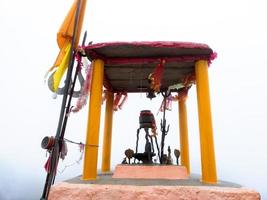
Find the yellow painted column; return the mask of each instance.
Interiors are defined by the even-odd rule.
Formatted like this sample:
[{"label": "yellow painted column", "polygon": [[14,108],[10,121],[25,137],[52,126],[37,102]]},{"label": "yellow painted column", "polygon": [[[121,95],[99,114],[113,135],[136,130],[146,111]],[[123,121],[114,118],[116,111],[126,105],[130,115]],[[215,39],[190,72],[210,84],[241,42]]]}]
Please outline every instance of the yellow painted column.
[{"label": "yellow painted column", "polygon": [[101,112],[102,90],[103,84],[104,66],[104,62],[99,59],[93,61],[92,79],[91,82],[90,101],[88,115],[87,133],[86,138],[86,142],[84,158],[84,164],[82,180],[95,180],[97,176],[97,170],[98,152],[99,138],[100,120]]},{"label": "yellow painted column", "polygon": [[202,173],[202,181],[206,183],[216,183],[217,181],[216,165],[214,148],[213,135],[212,121],[210,101],[209,87],[208,68],[208,64],[206,60],[201,60],[196,62],[195,66],[196,82],[197,93],[198,105],[199,127],[200,137],[201,157]]},{"label": "yellow painted column", "polygon": [[188,174],[190,174],[190,168],[189,151],[188,132],[187,114],[186,101],[186,97],[184,98],[179,99],[179,121],[180,139],[180,145],[181,161],[181,165],[186,167],[187,169]]},{"label": "yellow painted column", "polygon": [[102,166],[101,168],[102,172],[109,172],[110,170],[111,151],[112,135],[112,131],[113,113],[113,106],[114,94],[111,92],[107,91],[106,98],[106,104],[105,117],[104,136],[103,142],[102,161]]}]

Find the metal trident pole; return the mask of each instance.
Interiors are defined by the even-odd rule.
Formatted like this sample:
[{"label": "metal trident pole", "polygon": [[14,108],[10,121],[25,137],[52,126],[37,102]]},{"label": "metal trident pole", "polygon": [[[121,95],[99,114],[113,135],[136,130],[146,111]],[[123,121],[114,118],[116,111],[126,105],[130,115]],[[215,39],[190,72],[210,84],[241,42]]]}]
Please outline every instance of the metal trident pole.
[{"label": "metal trident pole", "polygon": [[164,149],[165,141],[165,137],[167,134],[169,130],[169,124],[166,129],[166,115],[165,117],[166,109],[166,101],[168,97],[170,94],[170,92],[168,91],[164,91],[162,92],[161,92],[164,99],[163,100],[163,119],[161,121],[161,133],[162,131],[161,145],[160,162],[160,164],[164,164],[163,162],[165,161],[163,160],[164,154]]}]

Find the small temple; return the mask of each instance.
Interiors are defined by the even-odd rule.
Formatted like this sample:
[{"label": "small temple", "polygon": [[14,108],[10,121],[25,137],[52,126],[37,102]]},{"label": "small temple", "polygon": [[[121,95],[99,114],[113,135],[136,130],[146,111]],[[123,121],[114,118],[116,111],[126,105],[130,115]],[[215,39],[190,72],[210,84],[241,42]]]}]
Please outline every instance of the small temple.
[{"label": "small temple", "polygon": [[[90,95],[84,157],[84,165],[82,175],[52,187],[50,197],[52,199],[109,199],[153,199],[157,200],[168,199],[216,199],[220,200],[231,199],[235,200],[244,199],[260,200],[258,192],[243,188],[237,184],[219,180],[217,176],[213,137],[212,121],[210,101],[209,82],[208,70],[211,63],[216,57],[216,53],[207,45],[203,44],[183,42],[115,42],[109,43],[91,44],[83,48],[84,54],[92,63]],[[112,137],[112,125],[114,109],[118,106],[117,97],[129,93],[146,93],[147,97],[152,99],[158,95],[163,95],[163,118],[160,125],[160,133],[154,135],[155,119],[150,110],[141,110],[139,118],[139,126],[137,130],[135,150],[127,149],[125,153],[125,160],[113,169],[111,167]],[[186,102],[188,91],[194,83],[196,85],[197,95],[199,124],[201,167],[202,174],[198,176],[191,174],[190,167],[189,145]],[[180,149],[171,150],[169,146],[163,144],[169,128],[166,124],[165,113],[167,102],[170,97],[174,98],[178,101],[179,115],[179,127]],[[106,102],[104,124],[103,145],[99,145],[101,110],[103,95],[105,92]],[[138,142],[141,137],[141,132],[145,132],[145,152],[138,152]],[[97,169],[99,151],[102,151],[101,172]],[[177,161],[170,158],[173,151]],[[159,162],[155,161],[154,157],[158,157]]]},{"label": "small temple", "polygon": [[[199,43],[168,41],[130,42],[86,43],[86,32],[80,47],[79,42],[87,0],[75,0],[57,34],[57,40],[59,51],[53,66],[48,70],[48,85],[51,91],[58,95],[63,95],[58,124],[55,136],[46,136],[42,141],[41,145],[49,154],[45,167],[47,173],[41,200],[58,200],[103,199],[107,200],[118,199],[132,200],[139,199],[170,200],[179,199],[188,200],[193,199],[206,200],[210,199],[217,200],[239,200],[243,199],[260,200],[260,195],[256,191],[244,188],[237,184],[218,180],[217,175],[213,134],[208,71],[211,64],[217,55],[208,45]],[[136,136],[132,141],[136,145],[134,150],[130,149],[124,150],[125,158],[113,170],[111,166],[113,113],[123,105],[129,93],[145,93],[147,98],[152,99],[160,95],[164,98],[160,109],[163,113],[161,124],[157,125],[153,113],[149,110],[140,110],[139,121],[139,126],[136,131]],[[76,143],[66,139],[65,134],[66,127],[69,116],[72,112],[78,112],[86,103],[87,96],[89,96],[86,138],[85,143],[78,143],[84,150],[83,170],[81,176],[53,185],[56,177],[59,158],[64,159],[67,154],[66,142]],[[196,85],[199,127],[201,164],[201,175],[197,176],[191,173],[190,164],[188,128],[186,103],[188,94],[193,85]],[[165,138],[169,130],[165,115],[166,110],[171,101],[178,102],[179,127],[180,149],[172,149],[166,142]],[[103,100],[105,101],[103,145],[99,145],[99,140],[101,120],[101,108]],[[102,151],[101,171],[97,168],[99,161],[98,157],[99,151]],[[75,83],[78,79],[82,86],[80,91],[75,91]],[[86,79],[82,78],[82,66],[86,66]],[[140,140],[145,141],[144,152],[140,151]],[[76,106],[72,106],[72,97],[79,97]],[[63,88],[59,87],[64,75],[67,70]],[[91,64],[84,64],[89,60]]]},{"label": "small temple", "polygon": [[[84,163],[84,168],[82,178],[84,180],[95,180],[97,177],[97,170],[99,138],[100,117],[102,96],[103,91],[102,84],[106,90],[106,101],[104,135],[102,154],[102,172],[106,172],[110,171],[110,163],[112,131],[112,121],[114,98],[114,94],[123,93],[147,93],[148,98],[155,93],[159,93],[169,91],[169,93],[177,93],[179,105],[180,148],[181,158],[181,165],[185,167],[188,173],[190,173],[190,165],[188,139],[186,101],[187,93],[193,83],[196,83],[199,119],[201,151],[202,181],[208,183],[216,183],[217,181],[214,147],[209,91],[208,69],[211,62],[217,55],[208,45],[195,43],[183,42],[115,42],[113,43],[107,43],[93,44],[89,45],[84,48],[86,55],[93,64],[90,100],[88,118],[87,134]],[[158,91],[155,91],[149,80],[150,75],[159,71],[158,76],[160,77]]]}]

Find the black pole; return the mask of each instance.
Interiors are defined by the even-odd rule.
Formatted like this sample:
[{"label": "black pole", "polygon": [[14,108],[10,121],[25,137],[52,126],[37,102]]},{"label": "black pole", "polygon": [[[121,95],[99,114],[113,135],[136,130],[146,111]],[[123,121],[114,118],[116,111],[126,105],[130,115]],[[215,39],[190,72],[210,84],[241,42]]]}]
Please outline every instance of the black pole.
[{"label": "black pole", "polygon": [[[62,142],[64,137],[66,126],[67,125],[68,115],[70,112],[71,101],[73,96],[75,85],[78,75],[78,74],[81,69],[80,63],[77,63],[77,65],[74,77],[74,81],[73,81],[69,96],[68,102],[66,107],[66,111],[64,117],[63,123],[60,136],[59,141]],[[83,38],[83,42],[82,45],[84,45],[86,40],[87,35],[87,31],[86,31]],[[81,54],[80,56],[82,56]]]},{"label": "black pole", "polygon": [[[68,118],[68,115],[70,112],[71,101],[73,96],[75,85],[78,75],[78,74],[81,69],[80,63],[77,63],[77,65],[74,77],[74,81],[73,81],[69,96],[68,102],[66,107],[66,111],[64,117],[63,123],[60,136],[59,139],[60,142],[62,142],[64,137],[66,127]],[[82,45],[84,45],[86,40],[87,35],[87,31],[86,31],[83,38],[83,42]],[[80,56],[82,56],[81,54]]]},{"label": "black pole", "polygon": [[65,115],[65,108],[68,96],[70,84],[71,84],[71,77],[73,69],[74,62],[75,56],[74,49],[74,45],[76,38],[79,17],[81,0],[79,0],[78,3],[78,4],[75,17],[75,23],[74,28],[73,37],[71,45],[71,55],[68,64],[68,68],[67,75],[65,81],[65,89],[62,101],[61,109],[58,126],[57,128],[56,139],[59,139],[59,137],[61,133],[62,124],[64,115]]},{"label": "black pole", "polygon": [[81,0],[78,0],[77,11],[76,9],[74,28],[73,32],[73,36],[70,50],[71,54],[68,64],[67,77],[66,75],[65,84],[65,89],[63,97],[62,102],[59,120],[56,134],[55,139],[55,144],[50,154],[51,161],[50,162],[50,171],[47,173],[46,180],[42,195],[41,200],[47,200],[48,198],[51,186],[53,184],[56,173],[60,151],[62,143],[60,140],[61,135],[62,131],[62,126],[64,115],[66,115],[66,105],[69,91],[69,87],[70,87],[73,68],[75,56],[74,49],[74,43],[75,43],[78,26],[79,14],[80,14]]},{"label": "black pole", "polygon": [[160,164],[163,164],[164,146],[165,138],[165,126],[166,122],[165,117],[166,101],[166,97],[164,95],[163,105],[164,103],[163,108],[163,118],[161,122],[161,129],[162,133],[161,142],[161,151],[160,156],[161,154],[160,159]]},{"label": "black pole", "polygon": [[[75,72],[74,79],[72,84],[71,89],[69,93],[68,104],[67,102],[66,111],[64,117],[63,123],[60,136],[59,139],[59,151],[60,153],[62,149],[62,145],[64,138],[66,127],[71,106],[71,102],[73,95],[76,83],[76,82],[78,75],[79,71],[80,73],[81,68],[80,64],[82,63],[77,63],[76,69]],[[85,43],[87,35],[87,30],[84,35],[82,45],[85,45]],[[81,52],[76,52],[79,53]],[[58,156],[59,158],[59,153]],[[54,178],[55,180],[55,175]],[[53,182],[54,184],[54,179]],[[81,54],[80,56],[82,56]],[[59,159],[58,157],[57,159]]]},{"label": "black pole", "polygon": [[161,121],[161,133],[162,131],[161,145],[160,162],[160,164],[163,164],[164,146],[165,144],[165,135],[166,137],[168,130],[169,132],[169,124],[166,130],[166,102],[167,98],[170,94],[171,93],[167,91],[163,91],[162,93],[163,99],[164,97],[163,102],[163,119]]},{"label": "black pole", "polygon": [[[81,69],[80,63],[77,63],[76,69],[75,72],[74,78],[69,95],[68,102],[66,107],[66,111],[64,117],[63,123],[60,136],[59,139],[59,145],[60,147],[59,152],[61,152],[62,148],[62,143],[64,139],[65,132],[68,119],[68,118],[70,111],[71,105],[71,101],[73,96],[74,90],[76,83],[77,78],[79,73]],[[87,30],[84,35],[82,45],[84,45],[86,40],[87,34]],[[54,184],[54,179],[53,182]],[[78,51],[77,53],[79,53]],[[80,56],[82,56],[81,54]]]}]

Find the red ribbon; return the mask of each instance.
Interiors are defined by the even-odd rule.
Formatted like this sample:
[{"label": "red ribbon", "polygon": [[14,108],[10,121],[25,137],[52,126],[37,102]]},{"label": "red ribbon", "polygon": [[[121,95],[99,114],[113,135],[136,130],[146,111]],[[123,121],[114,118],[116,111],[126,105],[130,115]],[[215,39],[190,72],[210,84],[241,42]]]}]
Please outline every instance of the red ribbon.
[{"label": "red ribbon", "polygon": [[[122,109],[122,107],[127,99],[128,97],[127,93],[123,92],[120,92],[116,93],[113,105],[113,110],[116,111],[119,109]],[[123,96],[123,100],[122,98]]]},{"label": "red ribbon", "polygon": [[160,90],[162,78],[164,65],[166,61],[163,59],[161,59],[159,65],[158,63],[154,71],[154,72],[149,75],[149,80],[151,81],[150,85],[151,89],[155,91],[155,92],[159,92]]},{"label": "red ribbon", "polygon": [[44,166],[45,169],[47,173],[50,173],[51,167],[51,157],[50,155]]}]

